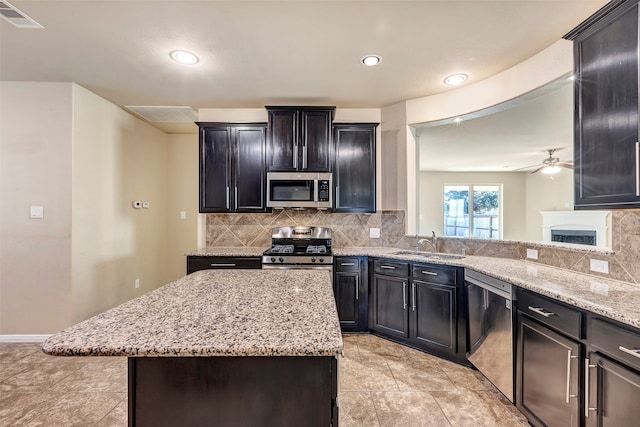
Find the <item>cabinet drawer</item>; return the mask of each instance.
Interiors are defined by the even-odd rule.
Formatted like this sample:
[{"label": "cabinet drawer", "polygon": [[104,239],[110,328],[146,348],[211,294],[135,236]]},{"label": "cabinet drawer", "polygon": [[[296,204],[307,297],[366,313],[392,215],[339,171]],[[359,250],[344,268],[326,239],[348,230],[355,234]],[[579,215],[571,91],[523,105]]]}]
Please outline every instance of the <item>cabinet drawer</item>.
[{"label": "cabinet drawer", "polygon": [[391,276],[408,277],[409,275],[409,271],[410,263],[406,262],[393,261],[381,259],[376,259],[374,262],[374,269],[375,273]]},{"label": "cabinet drawer", "polygon": [[229,257],[207,256],[189,256],[187,259],[187,274],[190,274],[196,271],[210,269],[261,269],[261,257]]},{"label": "cabinet drawer", "polygon": [[607,320],[593,317],[591,321],[589,332],[589,339],[592,346],[640,371],[640,331],[636,330],[626,329]]},{"label": "cabinet drawer", "polygon": [[355,257],[335,257],[334,260],[334,268],[336,272],[346,271],[355,272],[360,271],[360,265],[359,267],[360,262],[359,258]]},{"label": "cabinet drawer", "polygon": [[560,331],[565,334],[577,339],[582,339],[582,332],[583,313],[577,310],[560,303],[527,291],[520,291],[518,294],[518,309],[522,312],[544,324],[552,327]]},{"label": "cabinet drawer", "polygon": [[428,264],[415,264],[413,267],[413,279],[440,284],[456,285],[457,281],[457,269],[438,265]]}]

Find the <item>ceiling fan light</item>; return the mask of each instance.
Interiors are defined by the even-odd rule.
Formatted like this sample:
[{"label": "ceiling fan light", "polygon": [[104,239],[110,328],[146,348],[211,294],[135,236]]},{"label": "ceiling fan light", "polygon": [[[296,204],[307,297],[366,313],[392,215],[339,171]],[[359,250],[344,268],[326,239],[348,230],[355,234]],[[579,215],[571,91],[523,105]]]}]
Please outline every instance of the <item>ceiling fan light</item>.
[{"label": "ceiling fan light", "polygon": [[558,173],[561,171],[561,167],[555,165],[553,166],[547,166],[543,168],[540,172],[547,175],[553,175]]}]

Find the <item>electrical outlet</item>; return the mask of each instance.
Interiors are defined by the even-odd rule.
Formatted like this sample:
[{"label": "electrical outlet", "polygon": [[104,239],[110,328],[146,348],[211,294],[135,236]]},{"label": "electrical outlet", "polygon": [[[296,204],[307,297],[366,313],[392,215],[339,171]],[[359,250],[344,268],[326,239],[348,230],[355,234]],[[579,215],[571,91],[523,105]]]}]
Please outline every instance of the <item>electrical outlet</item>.
[{"label": "electrical outlet", "polygon": [[534,249],[531,249],[527,248],[526,253],[527,258],[537,260],[538,258],[538,250]]},{"label": "electrical outlet", "polygon": [[140,279],[135,279],[134,285],[135,283],[135,287],[137,290],[140,286]]},{"label": "electrical outlet", "polygon": [[370,228],[370,238],[380,238],[380,228]]},{"label": "electrical outlet", "polygon": [[591,271],[607,274],[609,273],[609,268],[608,261],[598,260],[594,259],[590,259],[590,267]]},{"label": "electrical outlet", "polygon": [[181,220],[185,220],[187,215],[187,212],[185,211],[180,211],[180,218]]}]

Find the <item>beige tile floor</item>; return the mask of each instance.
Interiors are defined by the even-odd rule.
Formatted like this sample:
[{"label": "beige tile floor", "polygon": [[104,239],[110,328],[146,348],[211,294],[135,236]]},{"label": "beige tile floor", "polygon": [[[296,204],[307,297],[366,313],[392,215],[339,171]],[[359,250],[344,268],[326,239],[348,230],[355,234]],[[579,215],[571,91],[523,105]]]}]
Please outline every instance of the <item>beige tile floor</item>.
[{"label": "beige tile floor", "polygon": [[[340,403],[340,423],[341,427],[432,426],[528,426],[526,419],[478,372],[403,346],[369,335],[345,335],[345,357],[339,360]],[[126,357],[54,357],[43,354],[38,344],[14,344],[0,343],[0,426],[127,426],[127,375]]]}]

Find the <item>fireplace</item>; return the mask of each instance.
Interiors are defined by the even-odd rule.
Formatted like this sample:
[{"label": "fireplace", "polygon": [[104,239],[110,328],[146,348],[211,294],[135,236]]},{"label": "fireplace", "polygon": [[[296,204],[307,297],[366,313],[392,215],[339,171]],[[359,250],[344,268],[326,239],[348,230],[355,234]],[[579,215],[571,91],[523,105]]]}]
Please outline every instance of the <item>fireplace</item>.
[{"label": "fireplace", "polygon": [[593,246],[603,248],[611,248],[611,214],[607,211],[542,211],[542,242],[587,246]]}]

